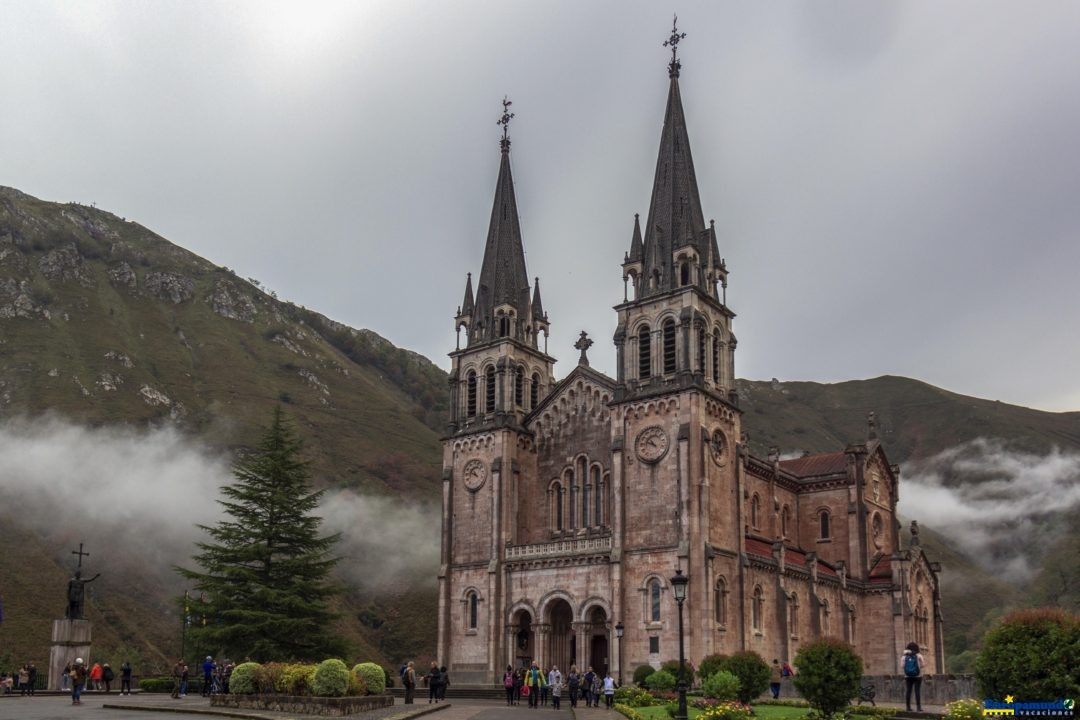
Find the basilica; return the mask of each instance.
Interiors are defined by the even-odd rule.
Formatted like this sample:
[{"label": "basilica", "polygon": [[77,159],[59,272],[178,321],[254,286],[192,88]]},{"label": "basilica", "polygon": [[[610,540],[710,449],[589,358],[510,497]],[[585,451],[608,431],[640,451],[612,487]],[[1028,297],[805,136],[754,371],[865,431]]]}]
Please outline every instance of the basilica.
[{"label": "basilica", "polygon": [[767,659],[793,660],[801,644],[822,637],[837,637],[856,647],[868,674],[897,674],[904,645],[919,642],[930,674],[944,672],[938,571],[919,546],[916,524],[902,546],[897,510],[899,467],[890,463],[870,420],[866,437],[837,451],[782,460],[778,451],[761,458],[748,452],[735,384],[733,312],[725,302],[729,274],[715,227],[703,214],[679,84],[678,33],[672,33],[667,102],[648,215],[635,218],[621,268],[625,289],[617,314],[615,378],[590,368],[587,352],[591,342],[582,333],[578,365],[559,381],[546,346],[549,323],[538,284],[527,273],[510,162],[509,113],[503,110],[500,165],[482,265],[475,285],[470,274],[455,320],[459,346],[450,354],[451,419],[444,445],[437,657],[459,684],[496,682],[506,665],[590,666],[627,679],[636,667],[679,657],[679,610],[670,580],[679,568],[689,579],[684,607],[686,657],[696,665],[707,655],[751,649]]}]

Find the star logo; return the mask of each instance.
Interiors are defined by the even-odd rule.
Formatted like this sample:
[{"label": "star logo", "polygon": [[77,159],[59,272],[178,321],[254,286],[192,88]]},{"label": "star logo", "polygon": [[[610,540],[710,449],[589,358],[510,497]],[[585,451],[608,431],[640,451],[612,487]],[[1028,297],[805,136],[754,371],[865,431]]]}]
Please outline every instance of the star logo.
[{"label": "star logo", "polygon": [[1008,704],[1012,704],[1014,701],[1014,696],[1010,694],[1011,695],[1006,695],[1004,701]]}]

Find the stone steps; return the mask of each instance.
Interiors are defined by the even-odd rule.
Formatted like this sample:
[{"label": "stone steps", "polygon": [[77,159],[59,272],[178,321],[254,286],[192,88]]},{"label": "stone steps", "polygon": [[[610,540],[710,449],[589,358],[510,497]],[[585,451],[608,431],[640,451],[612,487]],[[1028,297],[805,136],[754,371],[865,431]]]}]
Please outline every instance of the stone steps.
[{"label": "stone steps", "polygon": [[[445,694],[446,700],[459,699],[482,699],[505,700],[505,691],[502,686],[494,685],[457,685],[451,684],[447,689]],[[421,685],[415,688],[415,698],[417,703],[426,702],[429,689]],[[387,691],[397,697],[404,697],[404,688],[395,686]]]}]

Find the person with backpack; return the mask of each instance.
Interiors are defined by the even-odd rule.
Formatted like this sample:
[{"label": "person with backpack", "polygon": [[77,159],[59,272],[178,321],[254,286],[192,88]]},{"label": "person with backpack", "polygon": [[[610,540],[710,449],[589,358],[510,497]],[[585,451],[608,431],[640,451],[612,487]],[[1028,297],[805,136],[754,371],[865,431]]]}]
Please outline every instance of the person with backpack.
[{"label": "person with backpack", "polygon": [[506,701],[508,707],[514,705],[514,673],[511,665],[507,665],[506,670],[503,676],[503,685],[506,695]]},{"label": "person with backpack", "polygon": [[72,684],[72,704],[77,705],[81,704],[81,697],[88,675],[84,662],[82,658],[76,658],[70,672]]},{"label": "person with backpack", "polygon": [[571,666],[567,679],[570,703],[570,708],[576,708],[578,693],[581,682],[581,678],[577,671],[576,666]]},{"label": "person with backpack", "polygon": [[432,661],[427,678],[429,693],[429,704],[438,702],[438,693],[442,678],[440,668],[436,662]]},{"label": "person with backpack", "polygon": [[595,699],[592,692],[595,679],[595,673],[590,665],[581,680],[581,694],[586,703],[586,707],[592,707]]},{"label": "person with backpack", "polygon": [[538,707],[542,688],[547,686],[547,679],[544,674],[534,660],[525,675],[525,685],[528,689],[529,707],[534,709]]},{"label": "person with backpack", "polygon": [[910,641],[900,659],[900,663],[904,674],[906,686],[906,706],[907,712],[911,712],[911,699],[913,688],[915,696],[917,712],[922,712],[921,705],[921,690],[922,674],[925,663],[918,644]]},{"label": "person with backpack", "polygon": [[131,695],[132,666],[130,662],[126,661],[121,665],[121,694],[126,695]]},{"label": "person with backpack", "polygon": [[514,673],[514,705],[520,705],[524,684],[524,677],[525,673],[524,668],[518,667]]},{"label": "person with backpack", "polygon": [[416,678],[413,661],[409,661],[406,665],[402,673],[402,681],[405,692],[404,704],[414,704],[414,694],[416,683]]},{"label": "person with backpack", "polygon": [[114,672],[111,668],[109,663],[104,663],[102,670],[102,679],[104,683],[106,695],[111,692],[111,684],[115,676]]},{"label": "person with backpack", "polygon": [[781,687],[783,672],[778,660],[775,657],[770,668],[770,688],[774,700],[779,698]]}]

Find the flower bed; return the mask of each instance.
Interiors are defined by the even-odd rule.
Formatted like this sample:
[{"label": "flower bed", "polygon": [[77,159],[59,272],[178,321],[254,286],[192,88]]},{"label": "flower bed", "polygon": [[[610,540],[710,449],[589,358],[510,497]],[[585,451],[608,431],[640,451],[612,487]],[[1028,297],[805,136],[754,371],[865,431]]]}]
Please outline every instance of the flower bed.
[{"label": "flower bed", "polygon": [[374,695],[355,697],[323,697],[268,694],[237,695],[233,694],[211,696],[211,707],[253,709],[322,716],[340,717],[392,706],[394,701],[391,695]]}]

